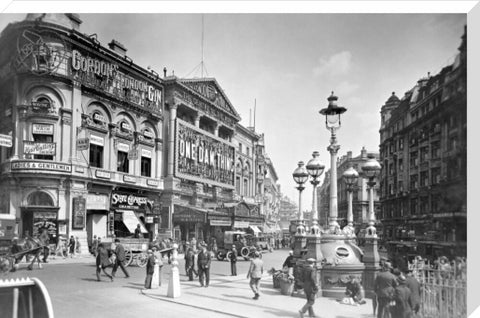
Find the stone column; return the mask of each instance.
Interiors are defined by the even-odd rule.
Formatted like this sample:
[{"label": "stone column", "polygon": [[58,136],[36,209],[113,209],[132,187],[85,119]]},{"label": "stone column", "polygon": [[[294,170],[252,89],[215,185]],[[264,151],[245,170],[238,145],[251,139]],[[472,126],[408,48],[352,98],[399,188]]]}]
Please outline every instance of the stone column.
[{"label": "stone column", "polygon": [[338,216],[337,199],[337,153],[341,146],[336,143],[336,138],[334,133],[332,133],[331,144],[327,148],[331,155],[331,164],[330,175],[331,179],[330,186],[330,191],[329,224],[329,232],[334,233],[339,226],[337,220]]},{"label": "stone column", "polygon": [[174,157],[175,145],[175,121],[177,114],[177,106],[178,105],[174,104],[170,106],[170,114],[169,127],[168,146],[169,144],[168,153],[168,162],[167,177],[171,179],[173,178],[174,174],[174,163],[175,155]]},{"label": "stone column", "polygon": [[171,274],[169,281],[167,296],[171,298],[176,298],[181,296],[181,290],[179,274],[178,261],[178,245],[175,243],[173,246]]}]

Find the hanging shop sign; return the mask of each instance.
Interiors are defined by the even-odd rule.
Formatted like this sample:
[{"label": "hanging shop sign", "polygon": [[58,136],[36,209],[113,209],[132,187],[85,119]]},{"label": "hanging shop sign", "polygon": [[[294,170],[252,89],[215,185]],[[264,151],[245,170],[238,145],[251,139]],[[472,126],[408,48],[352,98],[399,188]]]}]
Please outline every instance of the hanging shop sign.
[{"label": "hanging shop sign", "polygon": [[126,74],[121,70],[118,64],[112,63],[83,54],[77,50],[73,50],[72,55],[71,64],[73,76],[84,85],[107,93],[113,95],[118,98],[142,106],[161,111],[162,95],[162,90],[158,87],[151,85],[146,81],[134,77]]},{"label": "hanging shop sign", "polygon": [[210,225],[213,226],[230,226],[232,225],[232,221],[230,220],[212,219],[210,219]]},{"label": "hanging shop sign", "polygon": [[38,142],[28,141],[24,140],[24,154],[48,155],[55,155],[56,151],[56,143],[44,142]]},{"label": "hanging shop sign", "polygon": [[205,223],[206,219],[206,213],[193,209],[186,207],[175,205],[173,216],[173,221],[176,222],[182,222],[201,223]]},{"label": "hanging shop sign", "polygon": [[209,136],[196,127],[188,123],[177,118],[176,128],[175,173],[177,177],[194,181],[201,182],[233,189],[234,187],[234,174],[235,148],[232,144],[213,135]]},{"label": "hanging shop sign", "polygon": [[90,145],[90,140],[87,138],[78,138],[76,142],[76,147],[77,151],[79,151],[88,150]]},{"label": "hanging shop sign", "polygon": [[46,135],[53,135],[53,129],[54,126],[50,124],[33,124],[32,127],[32,132],[33,134]]},{"label": "hanging shop sign", "polygon": [[234,225],[232,225],[236,228],[248,228],[250,224],[248,221],[234,221]]},{"label": "hanging shop sign", "polygon": [[78,229],[82,229],[85,227],[86,215],[86,199],[82,197],[75,197],[73,199],[72,220],[73,218],[72,227],[73,228]]},{"label": "hanging shop sign", "polygon": [[32,161],[28,160],[30,161],[15,161],[11,163],[11,169],[14,170],[46,170],[66,172],[71,172],[72,169],[70,164],[63,164],[59,163],[47,162]]},{"label": "hanging shop sign", "polygon": [[154,201],[145,196],[141,196],[139,195],[122,192],[112,192],[111,199],[111,207],[115,209],[124,209],[140,211],[147,211],[147,203],[150,207],[154,205]]},{"label": "hanging shop sign", "polygon": [[137,148],[134,148],[129,151],[128,152],[127,159],[130,160],[137,160],[138,158],[138,156],[139,152]]},{"label": "hanging shop sign", "polygon": [[7,147],[12,147],[12,136],[8,135],[0,134],[0,146]]}]

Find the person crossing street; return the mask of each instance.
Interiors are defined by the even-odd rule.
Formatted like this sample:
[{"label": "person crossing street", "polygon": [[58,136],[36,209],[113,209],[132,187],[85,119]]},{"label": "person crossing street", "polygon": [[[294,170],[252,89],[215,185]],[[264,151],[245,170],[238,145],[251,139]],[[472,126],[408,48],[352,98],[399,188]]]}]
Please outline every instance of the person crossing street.
[{"label": "person crossing street", "polygon": [[254,252],[253,259],[251,260],[250,267],[247,274],[247,279],[250,278],[250,284],[249,282],[250,287],[254,293],[254,295],[253,299],[257,300],[258,298],[259,300],[259,283],[263,273],[263,261],[259,258],[260,254],[258,252]]},{"label": "person crossing street", "polygon": [[211,253],[207,251],[207,249],[206,244],[202,244],[201,247],[201,251],[198,255],[197,264],[200,284],[203,288],[203,286],[207,287],[209,286],[210,276],[211,254]]},{"label": "person crossing street", "polygon": [[115,277],[116,272],[118,268],[119,267],[120,267],[125,275],[126,279],[130,277],[128,272],[125,267],[124,263],[126,259],[125,256],[125,250],[123,245],[121,244],[119,238],[115,239],[115,243],[116,247],[114,252],[116,256],[112,272],[112,276]]}]

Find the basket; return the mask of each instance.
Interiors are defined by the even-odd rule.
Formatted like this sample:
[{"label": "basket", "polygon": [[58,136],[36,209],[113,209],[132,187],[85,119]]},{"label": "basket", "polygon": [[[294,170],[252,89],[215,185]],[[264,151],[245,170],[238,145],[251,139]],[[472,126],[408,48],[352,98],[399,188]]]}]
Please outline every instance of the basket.
[{"label": "basket", "polygon": [[294,287],[294,282],[287,281],[283,280],[279,280],[281,293],[283,295],[291,295],[293,291]]}]

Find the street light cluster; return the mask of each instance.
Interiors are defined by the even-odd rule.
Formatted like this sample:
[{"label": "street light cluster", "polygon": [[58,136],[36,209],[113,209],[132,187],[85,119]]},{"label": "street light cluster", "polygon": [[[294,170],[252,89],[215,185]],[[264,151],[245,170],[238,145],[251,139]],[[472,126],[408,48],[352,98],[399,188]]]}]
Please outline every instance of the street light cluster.
[{"label": "street light cluster", "polygon": [[[353,225],[353,212],[352,203],[353,191],[358,180],[359,174],[351,165],[343,174],[343,178],[347,185],[348,197],[348,211],[347,218],[348,224],[342,231],[337,221],[338,216],[337,201],[337,153],[341,146],[337,143],[336,132],[341,126],[341,116],[347,109],[337,105],[338,97],[333,92],[328,98],[328,107],[320,110],[320,114],[324,115],[326,127],[331,133],[330,144],[327,148],[331,155],[330,186],[330,198],[328,228],[325,233],[337,235],[344,235],[348,237],[354,237],[355,233]],[[303,236],[306,234],[301,201],[301,193],[305,189],[304,185],[308,180],[309,176],[312,178],[311,183],[313,187],[312,216],[312,225],[310,234],[318,236],[322,233],[318,223],[317,200],[316,189],[319,183],[319,179],[325,169],[325,165],[321,163],[319,156],[319,152],[315,151],[305,167],[304,161],[300,161],[297,168],[293,171],[293,178],[297,185],[299,192],[299,211],[296,236]],[[380,165],[373,155],[369,155],[367,162],[362,166],[363,177],[368,179],[369,193],[369,221],[367,231],[367,235],[371,237],[376,237],[375,222],[375,216],[373,206],[373,188],[375,184],[375,179],[379,174],[381,169]]]}]

